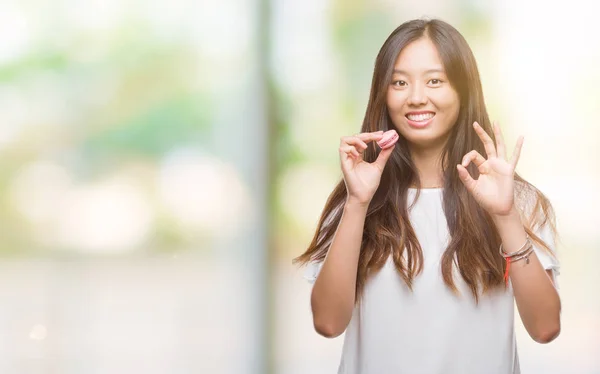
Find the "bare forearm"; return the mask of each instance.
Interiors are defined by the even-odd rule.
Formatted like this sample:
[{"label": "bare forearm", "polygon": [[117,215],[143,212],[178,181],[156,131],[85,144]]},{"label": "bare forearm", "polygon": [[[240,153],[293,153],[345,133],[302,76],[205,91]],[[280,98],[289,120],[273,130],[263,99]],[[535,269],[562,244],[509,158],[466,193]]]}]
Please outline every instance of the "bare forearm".
[{"label": "bare forearm", "polygon": [[[525,259],[511,263],[509,273],[518,310],[524,325],[531,337],[537,342],[545,343],[554,339],[560,331],[560,298],[549,276],[536,255],[532,253],[529,257],[528,265]],[[501,237],[504,251],[509,253],[518,251],[526,241],[526,234],[518,212],[514,206],[511,212],[508,216],[495,216],[494,221]]]},{"label": "bare forearm", "polygon": [[351,318],[355,302],[355,290],[357,270],[364,225],[368,205],[348,201],[345,206],[342,217],[327,255],[312,291],[311,304],[315,328],[320,334],[329,337],[339,336],[346,328]]}]

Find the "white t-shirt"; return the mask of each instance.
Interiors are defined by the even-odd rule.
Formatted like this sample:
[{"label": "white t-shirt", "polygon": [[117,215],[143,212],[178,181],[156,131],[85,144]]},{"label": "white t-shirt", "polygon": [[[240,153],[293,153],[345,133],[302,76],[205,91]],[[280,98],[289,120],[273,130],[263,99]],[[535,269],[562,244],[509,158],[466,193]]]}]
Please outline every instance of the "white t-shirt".
[{"label": "white t-shirt", "polygon": [[[415,278],[412,293],[396,271],[390,256],[385,266],[366,283],[361,303],[355,307],[351,320],[345,332],[343,350],[338,374],[520,374],[514,331],[514,301],[512,287],[483,295],[476,306],[470,291],[460,276],[455,273],[455,281],[461,296],[455,296],[445,285],[441,276],[440,259],[450,239],[442,206],[443,188],[433,189],[423,189],[417,202],[408,215],[422,248],[424,260],[423,272]],[[534,244],[534,250],[545,269],[552,269],[555,281],[559,268],[558,261]],[[322,264],[312,262],[306,269],[305,278],[311,282],[315,281]],[[548,226],[544,227],[536,232],[554,251],[554,241]],[[411,203],[416,194],[416,189],[409,189],[408,199]]]}]

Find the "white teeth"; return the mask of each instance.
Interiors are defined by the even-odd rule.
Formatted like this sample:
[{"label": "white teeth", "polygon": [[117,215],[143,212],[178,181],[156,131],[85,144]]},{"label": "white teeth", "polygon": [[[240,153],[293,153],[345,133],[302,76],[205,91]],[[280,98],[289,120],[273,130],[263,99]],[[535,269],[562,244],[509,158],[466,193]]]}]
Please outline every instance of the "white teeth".
[{"label": "white teeth", "polygon": [[423,114],[411,114],[407,115],[407,118],[412,121],[418,121],[416,122],[425,121],[431,119],[434,115],[434,113],[425,113]]}]

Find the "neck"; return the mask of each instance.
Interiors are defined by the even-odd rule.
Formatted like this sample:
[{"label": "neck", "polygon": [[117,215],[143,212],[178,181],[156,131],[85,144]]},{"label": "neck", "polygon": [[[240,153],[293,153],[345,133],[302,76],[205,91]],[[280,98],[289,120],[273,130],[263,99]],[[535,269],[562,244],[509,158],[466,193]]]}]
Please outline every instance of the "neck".
[{"label": "neck", "polygon": [[[422,188],[436,188],[443,187],[443,172],[442,170],[440,156],[444,148],[415,148],[411,148],[411,156],[416,167],[417,168],[419,180]],[[412,187],[417,187],[413,185]]]}]

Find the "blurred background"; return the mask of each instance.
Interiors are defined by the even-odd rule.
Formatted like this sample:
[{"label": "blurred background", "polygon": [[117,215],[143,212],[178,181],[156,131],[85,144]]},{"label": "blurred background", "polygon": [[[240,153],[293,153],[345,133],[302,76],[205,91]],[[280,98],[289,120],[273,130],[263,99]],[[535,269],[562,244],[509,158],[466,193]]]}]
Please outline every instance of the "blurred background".
[{"label": "blurred background", "polygon": [[511,0],[344,1],[338,0],[182,0],[160,1],[116,0],[2,0],[0,8],[0,341],[0,373],[134,373],[336,373],[343,337],[327,341],[313,331],[309,304],[310,286],[290,261],[308,246],[327,196],[341,176],[337,152],[339,137],[359,131],[366,105],[375,56],[384,40],[398,24],[415,17],[437,17],[451,23],[465,36],[477,56],[490,116],[499,120],[511,149],[519,135],[526,136],[518,172],[548,195],[557,211],[563,324],[561,337],[547,346],[534,343],[518,323],[518,339],[523,373],[600,374],[600,238],[597,215],[600,207],[600,122],[599,118],[600,52],[597,2],[578,0],[554,4]]}]

